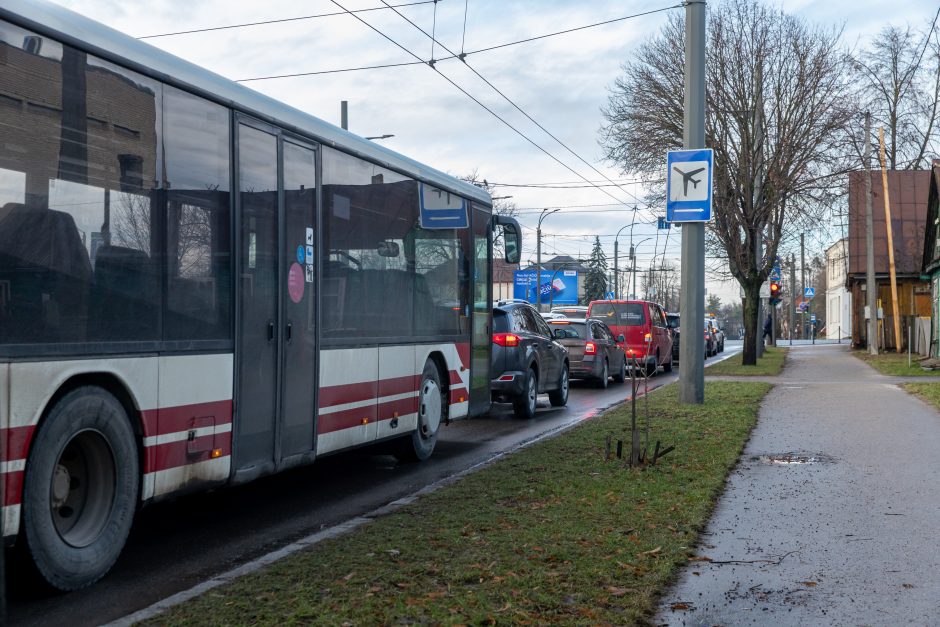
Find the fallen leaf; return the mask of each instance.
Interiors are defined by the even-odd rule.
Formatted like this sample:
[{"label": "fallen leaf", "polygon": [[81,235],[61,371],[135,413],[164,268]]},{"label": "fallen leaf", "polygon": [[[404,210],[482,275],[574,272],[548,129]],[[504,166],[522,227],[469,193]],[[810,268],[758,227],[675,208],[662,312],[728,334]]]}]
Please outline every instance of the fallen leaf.
[{"label": "fallen leaf", "polygon": [[813,587],[817,586],[817,582],[813,581],[806,581],[802,582],[802,584],[808,587]]},{"label": "fallen leaf", "polygon": [[678,603],[674,603],[670,606],[672,610],[688,610],[690,609],[690,605],[686,603],[680,602],[676,602]]},{"label": "fallen leaf", "polygon": [[638,555],[655,555],[661,552],[662,548],[663,547],[659,546],[655,548],[641,553]]},{"label": "fallen leaf", "polygon": [[902,586],[903,587],[909,589],[916,587],[912,584],[907,583],[903,583]]},{"label": "fallen leaf", "polygon": [[612,586],[608,586],[607,590],[612,596],[617,597],[623,596],[631,592],[635,592],[635,589]]},{"label": "fallen leaf", "polygon": [[342,578],[343,580],[348,581],[352,579],[354,577],[355,573],[356,572],[351,572]]}]

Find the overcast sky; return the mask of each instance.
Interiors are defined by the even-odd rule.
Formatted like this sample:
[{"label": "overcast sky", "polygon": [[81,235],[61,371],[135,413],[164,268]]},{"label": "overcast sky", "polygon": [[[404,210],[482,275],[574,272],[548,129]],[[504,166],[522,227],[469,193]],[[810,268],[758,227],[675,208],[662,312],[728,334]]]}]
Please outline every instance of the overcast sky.
[{"label": "overcast sky", "polygon": [[[467,52],[466,62],[578,156],[572,154],[536,126],[458,60],[441,60],[435,67],[523,134],[526,140],[425,65],[330,73],[246,82],[251,87],[339,126],[341,100],[349,101],[349,130],[364,136],[393,135],[384,145],[455,176],[474,173],[494,184],[560,184],[568,189],[497,186],[496,195],[507,196],[518,206],[525,239],[523,260],[535,259],[535,225],[542,208],[563,207],[543,220],[543,261],[556,254],[589,255],[595,234],[600,236],[612,265],[614,233],[632,222],[634,197],[643,195],[639,184],[604,163],[597,138],[608,90],[633,49],[665,22],[667,11],[492,50],[476,52],[489,47],[672,6],[678,2],[627,0],[440,0],[397,9],[456,53]],[[233,80],[413,62],[417,59],[348,14],[263,25],[146,39],[150,43]],[[290,0],[151,0],[146,6],[121,0],[55,0],[62,5],[135,37],[337,12],[384,6],[377,0]],[[783,0],[781,8],[813,22],[844,27],[846,45],[863,44],[888,22],[924,27],[937,10],[932,0],[835,0]],[[397,14],[385,8],[356,14],[424,61],[433,57],[431,40]],[[679,257],[680,231],[665,232],[638,222],[633,230],[641,269]],[[738,295],[737,286],[708,281],[708,289],[727,300]],[[623,187],[591,188],[581,177],[606,184],[583,160]],[[630,226],[620,234],[621,269],[626,263]],[[665,210],[639,212],[638,219],[648,221]],[[436,45],[433,56],[437,60],[450,54]],[[407,4],[415,0],[387,0],[392,5]],[[529,140],[547,150],[555,159],[538,150]]]}]

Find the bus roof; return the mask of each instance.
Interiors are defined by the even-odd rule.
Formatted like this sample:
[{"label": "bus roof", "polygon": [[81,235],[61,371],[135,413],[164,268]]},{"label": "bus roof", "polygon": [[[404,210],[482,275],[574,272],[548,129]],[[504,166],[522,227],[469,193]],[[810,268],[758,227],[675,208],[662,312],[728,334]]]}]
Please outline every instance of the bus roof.
[{"label": "bus roof", "polygon": [[45,0],[5,0],[0,7],[0,17],[37,33],[50,37],[131,69],[275,124],[286,129],[315,139],[323,144],[337,148],[489,206],[493,204],[490,195],[480,188],[427,166],[242,85],[81,15]]}]

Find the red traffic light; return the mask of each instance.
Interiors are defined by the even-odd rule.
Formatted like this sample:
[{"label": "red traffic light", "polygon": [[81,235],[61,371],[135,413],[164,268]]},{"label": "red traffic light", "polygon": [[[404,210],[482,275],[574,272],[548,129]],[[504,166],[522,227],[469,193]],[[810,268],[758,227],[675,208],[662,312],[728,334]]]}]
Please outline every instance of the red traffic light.
[{"label": "red traffic light", "polygon": [[780,284],[776,282],[770,282],[770,292],[771,298],[777,298],[780,293]]}]

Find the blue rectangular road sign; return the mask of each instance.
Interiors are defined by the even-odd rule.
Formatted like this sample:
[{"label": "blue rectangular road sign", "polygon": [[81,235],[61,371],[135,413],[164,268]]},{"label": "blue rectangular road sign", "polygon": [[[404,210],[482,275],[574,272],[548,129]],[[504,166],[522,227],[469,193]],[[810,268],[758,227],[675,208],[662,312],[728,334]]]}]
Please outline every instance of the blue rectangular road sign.
[{"label": "blue rectangular road sign", "polygon": [[711,149],[672,151],[667,152],[667,214],[666,218],[668,222],[703,222],[711,220],[713,153]]}]

